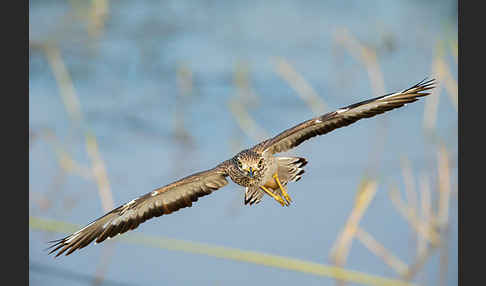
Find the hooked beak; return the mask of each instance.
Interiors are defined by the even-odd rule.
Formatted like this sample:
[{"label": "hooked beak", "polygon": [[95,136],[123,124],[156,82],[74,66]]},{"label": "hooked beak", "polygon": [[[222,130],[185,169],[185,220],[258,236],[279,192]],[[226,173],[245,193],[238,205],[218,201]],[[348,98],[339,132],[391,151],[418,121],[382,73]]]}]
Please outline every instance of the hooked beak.
[{"label": "hooked beak", "polygon": [[254,178],[254,171],[252,167],[249,167],[248,170],[248,174],[250,178]]}]

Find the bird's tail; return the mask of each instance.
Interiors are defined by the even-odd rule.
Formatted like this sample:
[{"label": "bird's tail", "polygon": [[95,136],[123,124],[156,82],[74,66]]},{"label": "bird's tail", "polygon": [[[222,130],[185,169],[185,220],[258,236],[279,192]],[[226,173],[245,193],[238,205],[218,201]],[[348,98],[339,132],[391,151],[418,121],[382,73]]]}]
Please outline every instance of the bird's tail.
[{"label": "bird's tail", "polygon": [[300,157],[277,157],[278,171],[278,175],[280,182],[285,186],[288,182],[300,180],[302,176],[305,172],[303,168],[307,163],[307,159]]}]

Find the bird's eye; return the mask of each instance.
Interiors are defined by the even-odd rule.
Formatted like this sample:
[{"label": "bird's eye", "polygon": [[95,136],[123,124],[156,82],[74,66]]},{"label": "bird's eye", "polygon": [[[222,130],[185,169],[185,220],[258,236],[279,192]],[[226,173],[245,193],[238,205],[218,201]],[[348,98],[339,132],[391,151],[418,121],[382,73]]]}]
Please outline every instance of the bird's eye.
[{"label": "bird's eye", "polygon": [[263,166],[263,159],[260,159],[259,163],[258,161],[258,167],[260,170]]}]

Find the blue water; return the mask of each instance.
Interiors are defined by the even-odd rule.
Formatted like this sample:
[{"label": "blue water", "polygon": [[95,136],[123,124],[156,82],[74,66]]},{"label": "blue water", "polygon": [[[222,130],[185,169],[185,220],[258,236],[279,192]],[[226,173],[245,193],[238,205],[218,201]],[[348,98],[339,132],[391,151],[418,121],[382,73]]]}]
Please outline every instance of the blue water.
[{"label": "blue water", "polygon": [[[54,39],[59,42],[63,58],[72,78],[87,124],[96,136],[106,167],[116,206],[183,176],[211,167],[233,155],[239,149],[258,143],[241,131],[227,104],[238,93],[232,78],[238,65],[248,66],[251,87],[258,96],[259,104],[248,110],[253,119],[271,135],[314,116],[311,109],[275,71],[274,57],[284,57],[308,81],[331,110],[379,95],[373,94],[366,68],[335,42],[335,29],[346,28],[362,42],[377,49],[387,93],[403,89],[430,75],[438,42],[457,38],[456,1],[255,1],[233,2],[203,1],[112,1],[103,34],[99,39],[90,38],[86,31],[86,22],[74,16],[72,6],[64,1],[29,1],[30,42]],[[295,203],[284,209],[268,197],[258,206],[244,206],[242,188],[233,183],[196,203],[193,207],[143,223],[135,230],[147,234],[257,251],[329,264],[329,253],[353,206],[357,188],[371,162],[380,126],[386,125],[385,144],[380,153],[378,169],[379,179],[378,192],[360,225],[405,262],[412,263],[415,256],[414,233],[393,207],[387,193],[394,184],[404,190],[400,159],[407,156],[417,179],[421,173],[436,178],[436,149],[423,135],[424,100],[310,140],[289,153],[309,158],[304,178],[288,188]],[[109,280],[134,285],[241,285],[253,284],[308,285],[334,285],[333,279],[204,256],[117,243],[105,277]],[[29,214],[83,225],[104,214],[95,183],[72,174],[61,175],[52,146],[45,139],[36,139],[30,150],[29,182],[31,195]],[[89,164],[81,131],[70,120],[63,105],[55,79],[43,54],[37,49],[31,49],[29,60],[29,126],[37,134],[48,127],[75,159],[85,165]],[[29,234],[29,263],[90,276],[95,274],[104,245],[91,245],[72,255],[55,259],[44,252],[45,242],[63,236],[32,230]],[[457,183],[457,114],[443,89],[438,109],[437,132],[451,153],[452,181]],[[398,276],[355,239],[345,268],[388,277]],[[457,199],[451,199],[447,285],[457,285]],[[84,285],[88,283],[48,272],[30,270],[31,285]],[[175,71],[181,66],[189,67],[193,76],[193,94],[181,100]],[[438,284],[439,260],[435,253],[414,281],[424,284]],[[184,112],[184,126],[190,133],[190,144],[174,136],[176,108]],[[50,197],[52,205],[45,211],[33,199],[44,195]],[[455,62],[445,54],[455,77],[457,73]]]}]

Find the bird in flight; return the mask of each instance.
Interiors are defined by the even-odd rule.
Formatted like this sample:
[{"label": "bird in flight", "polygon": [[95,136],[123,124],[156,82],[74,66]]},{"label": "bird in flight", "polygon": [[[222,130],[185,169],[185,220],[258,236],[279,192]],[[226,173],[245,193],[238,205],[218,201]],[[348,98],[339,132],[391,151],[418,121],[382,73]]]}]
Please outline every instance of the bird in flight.
[{"label": "bird in flight", "polygon": [[66,252],[65,256],[86,246],[94,240],[99,243],[107,239],[134,229],[140,224],[151,218],[169,214],[185,207],[189,207],[200,197],[208,195],[214,191],[228,184],[227,176],[237,184],[245,187],[244,203],[252,205],[260,202],[265,195],[270,196],[283,206],[288,206],[292,200],[286,189],[287,182],[297,182],[304,173],[303,167],[307,162],[306,158],[274,156],[274,154],[287,151],[299,145],[303,142],[318,135],[322,135],[355,122],[361,119],[374,116],[418,100],[419,98],[431,94],[424,91],[434,88],[434,79],[429,80],[425,79],[415,85],[402,91],[385,95],[347,106],[308,120],[282,132],[274,137],[263,141],[251,148],[241,151],[233,157],[208,170],[196,173],[154,190],[127,203],[107,213],[76,232],[64,238],[52,241],[50,254],[57,251],[56,257]]}]

